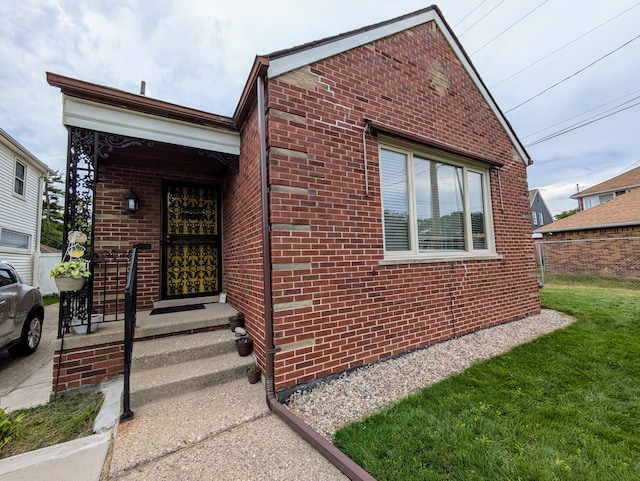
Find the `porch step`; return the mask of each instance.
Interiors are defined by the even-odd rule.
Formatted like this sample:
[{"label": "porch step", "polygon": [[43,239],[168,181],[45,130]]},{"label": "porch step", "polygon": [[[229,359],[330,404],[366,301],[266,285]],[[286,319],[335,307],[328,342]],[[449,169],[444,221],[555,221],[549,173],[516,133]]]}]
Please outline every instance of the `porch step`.
[{"label": "porch step", "polygon": [[188,335],[172,336],[149,341],[142,341],[134,343],[132,366],[134,372],[177,364],[189,361],[209,358],[223,354],[237,352],[234,343],[235,336],[227,329],[212,331]]},{"label": "porch step", "polygon": [[159,367],[132,372],[131,381],[131,406],[136,407],[154,401],[171,397],[191,391],[195,391],[241,378],[246,376],[246,367],[254,361],[253,356],[241,357],[235,352],[220,354],[212,357],[197,359]]}]

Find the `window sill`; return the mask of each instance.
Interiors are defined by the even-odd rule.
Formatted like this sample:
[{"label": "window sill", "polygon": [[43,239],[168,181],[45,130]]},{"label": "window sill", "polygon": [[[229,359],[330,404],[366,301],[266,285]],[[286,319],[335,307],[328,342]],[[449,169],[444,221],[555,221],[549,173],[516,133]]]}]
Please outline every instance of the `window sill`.
[{"label": "window sill", "polygon": [[379,265],[389,265],[412,264],[433,263],[437,263],[461,261],[461,262],[468,261],[498,260],[502,260],[503,256],[495,253],[483,254],[473,253],[475,254],[464,254],[446,255],[423,257],[418,257],[412,256],[387,258],[379,262]]}]

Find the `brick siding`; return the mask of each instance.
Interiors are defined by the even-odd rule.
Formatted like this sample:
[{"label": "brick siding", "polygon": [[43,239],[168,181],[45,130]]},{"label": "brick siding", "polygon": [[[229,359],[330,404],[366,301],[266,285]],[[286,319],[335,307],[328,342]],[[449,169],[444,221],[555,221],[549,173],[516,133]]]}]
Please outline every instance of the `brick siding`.
[{"label": "brick siding", "polygon": [[[510,140],[434,23],[429,23],[332,57],[268,81],[268,135],[274,318],[275,344],[283,350],[276,355],[276,388],[280,389],[455,336],[539,312],[525,164],[517,155]],[[473,154],[505,163],[500,173],[501,193],[496,172],[491,173],[491,196],[496,247],[501,259],[388,265],[384,263],[380,171],[377,138],[367,138],[369,196],[365,195],[362,130],[365,117]]]}]

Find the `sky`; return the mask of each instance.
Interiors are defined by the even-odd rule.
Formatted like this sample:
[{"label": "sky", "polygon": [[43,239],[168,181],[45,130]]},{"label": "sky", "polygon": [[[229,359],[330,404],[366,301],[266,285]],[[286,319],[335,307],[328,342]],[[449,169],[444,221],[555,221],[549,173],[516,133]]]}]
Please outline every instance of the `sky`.
[{"label": "sky", "polygon": [[[46,71],[138,94],[142,79],[146,82],[146,96],[222,115],[232,116],[256,54],[266,54],[387,20],[426,7],[431,3],[414,0],[324,0],[320,2],[293,0],[1,0],[0,15],[0,127],[51,168],[65,172],[67,135],[62,123],[61,93],[45,81]],[[577,206],[569,196],[640,164],[640,0],[442,0],[437,4],[534,162],[528,169],[529,188],[539,188],[553,215]]]}]

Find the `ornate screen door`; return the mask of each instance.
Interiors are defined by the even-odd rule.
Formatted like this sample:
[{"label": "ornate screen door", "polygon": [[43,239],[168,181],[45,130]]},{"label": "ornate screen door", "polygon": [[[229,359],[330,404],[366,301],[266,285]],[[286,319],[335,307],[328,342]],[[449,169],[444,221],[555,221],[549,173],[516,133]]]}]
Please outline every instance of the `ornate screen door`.
[{"label": "ornate screen door", "polygon": [[165,189],[164,232],[163,254],[164,264],[163,298],[193,297],[218,294],[220,289],[221,266],[220,262],[219,207],[219,189],[215,186],[166,184]]}]

